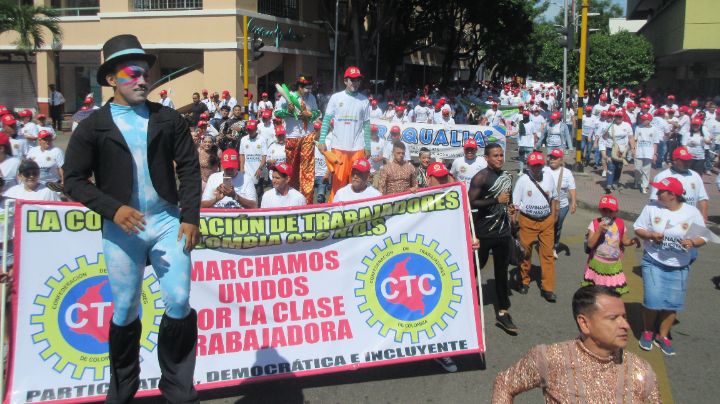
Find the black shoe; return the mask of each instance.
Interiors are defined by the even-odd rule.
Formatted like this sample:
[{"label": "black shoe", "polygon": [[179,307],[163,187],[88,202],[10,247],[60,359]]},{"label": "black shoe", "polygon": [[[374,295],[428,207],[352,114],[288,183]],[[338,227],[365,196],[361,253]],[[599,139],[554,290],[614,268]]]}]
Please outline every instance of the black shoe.
[{"label": "black shoe", "polygon": [[138,318],[129,324],[124,326],[117,326],[111,319],[109,330],[109,351],[110,373],[110,381],[105,402],[113,404],[118,403],[128,403],[132,401],[140,385],[140,366],[139,362],[140,346],[140,342],[142,327],[141,320]]},{"label": "black shoe", "polygon": [[558,300],[557,299],[556,295],[552,292],[550,292],[542,290],[541,292],[541,296],[547,301],[553,303],[554,303]]},{"label": "black shoe", "polygon": [[522,284],[517,288],[518,293],[523,294],[523,295],[528,294],[529,290],[529,286],[527,285]]},{"label": "black shoe", "polygon": [[498,326],[508,333],[512,335],[517,335],[519,330],[517,326],[515,326],[509,313],[502,314],[498,314],[496,317],[497,323]]},{"label": "black shoe", "polygon": [[164,314],[160,323],[158,338],[158,356],[161,373],[159,388],[168,403],[199,403],[198,394],[194,387],[194,371],[196,359],[197,327],[197,313],[192,309],[184,319],[173,319]]}]

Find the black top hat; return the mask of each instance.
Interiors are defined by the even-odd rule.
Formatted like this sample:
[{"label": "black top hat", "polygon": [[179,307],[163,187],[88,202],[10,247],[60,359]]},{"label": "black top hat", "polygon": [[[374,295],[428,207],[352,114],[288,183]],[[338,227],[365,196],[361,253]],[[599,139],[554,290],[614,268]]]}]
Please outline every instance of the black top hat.
[{"label": "black top hat", "polygon": [[102,51],[105,60],[98,70],[96,77],[98,83],[102,86],[110,86],[105,77],[113,71],[116,65],[122,62],[130,60],[141,60],[145,61],[152,67],[156,60],[156,56],[145,52],[136,36],[128,34],[124,34],[113,37],[104,43]]}]

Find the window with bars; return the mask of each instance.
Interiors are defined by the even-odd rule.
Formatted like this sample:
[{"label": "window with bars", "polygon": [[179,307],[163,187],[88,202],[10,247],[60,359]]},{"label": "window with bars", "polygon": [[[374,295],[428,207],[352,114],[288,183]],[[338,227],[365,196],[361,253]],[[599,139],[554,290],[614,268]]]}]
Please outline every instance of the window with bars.
[{"label": "window with bars", "polygon": [[186,10],[203,9],[203,0],[132,0],[132,6],[135,11],[169,10]]},{"label": "window with bars", "polygon": [[299,15],[299,0],[258,0],[258,12],[275,16],[297,20]]}]

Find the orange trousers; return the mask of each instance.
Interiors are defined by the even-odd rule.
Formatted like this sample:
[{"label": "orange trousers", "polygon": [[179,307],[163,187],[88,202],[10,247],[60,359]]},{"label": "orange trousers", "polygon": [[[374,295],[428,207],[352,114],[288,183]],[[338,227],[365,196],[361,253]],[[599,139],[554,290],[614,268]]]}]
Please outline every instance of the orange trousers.
[{"label": "orange trousers", "polygon": [[334,166],[335,170],[333,174],[331,192],[328,201],[332,202],[335,193],[341,188],[348,184],[350,181],[351,170],[353,161],[361,158],[365,158],[365,150],[350,151],[346,151],[335,149],[331,151],[337,156],[339,162],[341,163]]},{"label": "orange trousers", "polygon": [[554,242],[554,227],[555,219],[553,214],[541,221],[536,221],[521,214],[519,217],[519,241],[523,248],[525,253],[524,258],[520,266],[520,272],[523,285],[530,285],[530,272],[532,260],[532,250],[531,245],[537,239],[539,243],[539,252],[541,267],[541,280],[542,290],[549,292],[554,292],[555,288],[555,263],[553,254]]},{"label": "orange trousers", "polygon": [[293,171],[289,181],[289,185],[302,193],[305,197],[308,204],[312,204],[314,195],[315,167],[315,153],[314,132],[303,137],[286,139],[286,161],[292,167]]}]

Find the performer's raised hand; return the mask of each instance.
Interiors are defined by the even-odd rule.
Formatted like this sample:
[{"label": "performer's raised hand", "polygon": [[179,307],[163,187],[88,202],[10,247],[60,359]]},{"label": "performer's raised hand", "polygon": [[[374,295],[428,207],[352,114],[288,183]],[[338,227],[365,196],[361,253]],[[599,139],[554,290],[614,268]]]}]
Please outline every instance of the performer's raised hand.
[{"label": "performer's raised hand", "polygon": [[137,234],[144,230],[145,221],[144,216],[141,212],[127,205],[122,205],[115,214],[113,218],[114,223],[121,227],[123,231],[129,234]]}]

